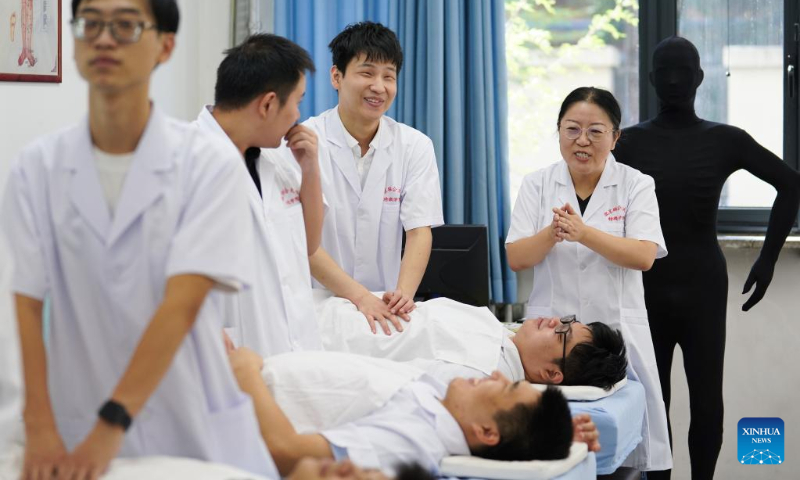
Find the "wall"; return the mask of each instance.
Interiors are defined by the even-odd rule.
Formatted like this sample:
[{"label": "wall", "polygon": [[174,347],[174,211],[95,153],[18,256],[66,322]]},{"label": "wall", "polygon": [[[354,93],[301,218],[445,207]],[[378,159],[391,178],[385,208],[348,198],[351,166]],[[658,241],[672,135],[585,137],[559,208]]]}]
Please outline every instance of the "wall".
[{"label": "wall", "polygon": [[[776,480],[797,479],[797,470],[791,466],[800,455],[800,441],[796,432],[800,426],[800,410],[797,406],[800,377],[796,355],[800,348],[800,319],[797,314],[800,310],[800,250],[784,248],[780,256],[771,285],[764,299],[748,312],[741,312],[741,306],[747,297],[740,294],[752,264],[758,256],[758,249],[744,249],[725,248],[724,252],[728,263],[729,281],[726,348],[724,382],[725,412],[723,446],[717,465],[716,478],[731,480],[748,480],[754,478],[768,478]],[[788,465],[766,466],[740,465],[737,461],[737,422],[744,417],[781,417],[785,423],[785,455]],[[682,480],[690,478],[688,450],[686,443],[689,426],[689,401],[681,354],[678,348],[672,370],[672,413],[675,468],[672,478]],[[532,287],[532,270],[518,274],[518,299],[526,301]],[[701,323],[702,317],[693,320]]]},{"label": "wall", "polygon": [[[182,17],[173,57],[167,64],[158,68],[152,79],[151,95],[157,105],[169,114],[187,120],[194,119],[203,104],[213,102],[213,90],[217,66],[223,57],[222,53],[230,44],[230,2],[226,0],[179,0]],[[4,191],[9,165],[20,149],[41,134],[53,131],[74,123],[84,116],[87,108],[87,88],[77,71],[73,59],[73,43],[69,27],[71,0],[62,0],[62,84],[47,84],[0,82],[0,192]]]}]

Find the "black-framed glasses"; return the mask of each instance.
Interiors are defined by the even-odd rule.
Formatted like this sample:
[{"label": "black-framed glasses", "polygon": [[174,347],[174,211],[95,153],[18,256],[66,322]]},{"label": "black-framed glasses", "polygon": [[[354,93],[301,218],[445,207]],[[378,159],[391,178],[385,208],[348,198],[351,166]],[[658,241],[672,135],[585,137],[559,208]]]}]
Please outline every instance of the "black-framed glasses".
[{"label": "black-framed glasses", "polygon": [[567,339],[567,335],[571,332],[572,328],[572,324],[577,322],[576,315],[570,315],[559,318],[560,323],[554,329],[555,333],[562,336],[563,347],[561,365],[562,377],[565,373],[566,349]]},{"label": "black-framed glasses", "polygon": [[106,21],[82,17],[76,17],[71,22],[72,31],[75,38],[79,40],[92,41],[98,38],[102,33],[104,29],[108,26],[111,35],[118,43],[125,44],[134,43],[138,41],[145,30],[158,28],[156,25],[148,22],[125,19],[113,19]]},{"label": "black-framed glasses", "polygon": [[584,129],[577,126],[572,125],[568,126],[564,126],[560,129],[565,138],[572,140],[576,140],[585,132],[588,139],[592,142],[598,142],[604,139],[607,133],[615,131],[613,130],[607,130],[594,126]]}]

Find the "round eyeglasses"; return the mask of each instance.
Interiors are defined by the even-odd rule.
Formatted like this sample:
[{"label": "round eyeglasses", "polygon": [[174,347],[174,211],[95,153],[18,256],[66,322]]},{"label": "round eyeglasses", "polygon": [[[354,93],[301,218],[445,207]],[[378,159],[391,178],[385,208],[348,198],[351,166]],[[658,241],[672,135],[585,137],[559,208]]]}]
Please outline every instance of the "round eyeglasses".
[{"label": "round eyeglasses", "polygon": [[560,323],[556,326],[554,330],[557,335],[562,335],[563,349],[562,354],[561,367],[562,377],[565,373],[566,352],[567,336],[572,328],[572,324],[578,322],[575,315],[570,315],[559,318]]},{"label": "round eyeglasses", "polygon": [[124,44],[134,43],[138,41],[145,30],[158,28],[155,25],[147,22],[122,19],[114,19],[107,21],[82,17],[76,17],[71,22],[72,31],[74,37],[79,40],[92,41],[98,38],[102,33],[104,29],[108,26],[112,37],[119,43]]},{"label": "round eyeglasses", "polygon": [[565,126],[560,128],[561,131],[564,137],[571,140],[575,140],[581,137],[584,131],[588,139],[592,142],[597,142],[603,140],[606,134],[615,130],[607,130],[597,127],[589,127],[585,129],[575,126]]}]

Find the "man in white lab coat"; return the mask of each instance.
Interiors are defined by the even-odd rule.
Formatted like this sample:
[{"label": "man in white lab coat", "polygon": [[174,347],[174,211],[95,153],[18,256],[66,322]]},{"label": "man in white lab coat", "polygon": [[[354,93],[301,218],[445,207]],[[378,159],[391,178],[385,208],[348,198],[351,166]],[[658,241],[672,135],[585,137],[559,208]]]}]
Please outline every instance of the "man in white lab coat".
[{"label": "man in white lab coat", "polygon": [[[225,323],[230,329],[228,333],[235,344],[246,346],[265,356],[296,350],[314,350],[322,348],[316,324],[308,257],[319,247],[323,215],[323,209],[316,136],[312,130],[296,123],[300,115],[298,108],[305,91],[305,72],[314,70],[313,62],[305,50],[285,38],[268,34],[255,34],[228,51],[217,72],[214,106],[204,106],[196,122],[202,131],[214,134],[236,146],[242,156],[252,179],[245,187],[249,200],[248,216],[254,223],[255,249],[246,253],[255,267],[254,287],[224,299]],[[284,141],[292,157],[287,158],[276,150]]]},{"label": "man in white lab coat", "polygon": [[[311,258],[311,272],[316,280],[337,295],[351,300],[366,317],[374,333],[378,322],[386,334],[391,334],[387,321],[402,329],[398,317],[408,320],[408,314],[414,307],[413,299],[428,263],[432,239],[431,228],[443,224],[441,192],[438,170],[432,141],[421,132],[385,116],[397,93],[397,80],[403,61],[402,50],[395,33],[380,24],[364,22],[348,26],[329,45],[333,55],[333,65],[330,72],[332,85],[339,93],[339,105],[304,122],[319,135],[322,184],[328,206],[323,227],[322,246]],[[406,232],[405,250],[401,262],[402,234]],[[369,291],[385,291],[383,298],[375,298]]]},{"label": "man in white lab coat", "polygon": [[[24,416],[27,441],[23,478],[45,478],[96,479],[115,456],[175,455],[226,463],[275,478],[278,474],[255,425],[251,401],[237,388],[220,337],[222,321],[209,297],[248,286],[253,275],[248,256],[253,235],[244,189],[247,173],[235,149],[213,137],[205,138],[196,127],[168,118],[149,102],[149,81],[154,67],[170,59],[180,16],[175,0],[72,0],[76,67],[89,85],[89,115],[77,125],[38,139],[23,150],[12,166],[2,210],[2,225],[19,266],[12,281],[21,341],[26,394]],[[42,337],[43,299],[50,300],[50,337],[47,351]]]}]

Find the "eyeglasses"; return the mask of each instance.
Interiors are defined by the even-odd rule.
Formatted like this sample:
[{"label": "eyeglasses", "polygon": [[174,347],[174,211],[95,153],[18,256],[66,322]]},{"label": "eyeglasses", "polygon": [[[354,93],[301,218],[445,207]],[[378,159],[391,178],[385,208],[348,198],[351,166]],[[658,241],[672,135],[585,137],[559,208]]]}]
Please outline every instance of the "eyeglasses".
[{"label": "eyeglasses", "polygon": [[562,377],[565,372],[566,352],[567,336],[572,328],[572,324],[577,322],[576,315],[569,315],[559,318],[560,324],[556,326],[554,330],[557,335],[562,335],[563,347],[561,365]]},{"label": "eyeglasses", "polygon": [[566,126],[561,128],[561,131],[565,138],[572,140],[575,140],[581,137],[582,133],[585,131],[588,139],[592,142],[602,141],[606,134],[615,130],[606,130],[596,127],[590,127],[585,129],[575,126]]},{"label": "eyeglasses", "polygon": [[102,33],[104,29],[108,26],[112,37],[119,43],[124,44],[135,43],[140,39],[144,30],[153,29],[157,28],[157,26],[148,22],[123,19],[114,19],[107,21],[78,17],[71,21],[72,32],[74,37],[79,40],[92,41],[98,38]]}]

